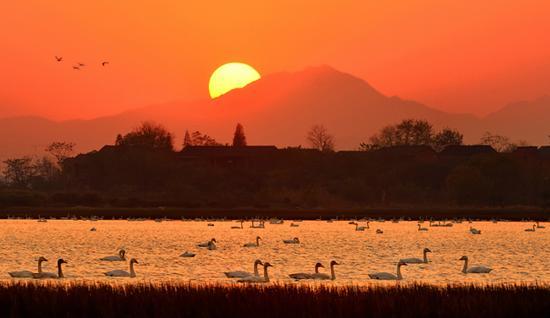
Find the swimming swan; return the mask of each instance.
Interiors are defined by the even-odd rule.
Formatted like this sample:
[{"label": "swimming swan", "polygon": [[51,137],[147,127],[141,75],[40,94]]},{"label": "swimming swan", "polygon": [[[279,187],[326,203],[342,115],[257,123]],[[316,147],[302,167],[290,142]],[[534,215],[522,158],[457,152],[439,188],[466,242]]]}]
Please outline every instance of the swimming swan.
[{"label": "swimming swan", "polygon": [[231,226],[231,229],[243,229],[243,225],[244,221],[242,219],[240,222],[240,226]]},{"label": "swimming swan", "polygon": [[541,229],[545,229],[545,226],[544,225],[540,225],[538,221],[536,223],[536,228]]},{"label": "swimming swan", "polygon": [[259,236],[256,237],[256,242],[254,243],[246,243],[242,246],[245,247],[259,247],[259,242],[261,239],[261,237]]},{"label": "swimming swan", "polygon": [[57,264],[57,273],[47,272],[33,273],[32,277],[36,279],[46,279],[51,278],[53,279],[58,278],[62,278],[64,277],[62,269],[62,264],[67,264],[67,262],[66,261],[62,259],[58,259]]},{"label": "swimming swan", "polygon": [[376,232],[376,234],[383,234],[384,233],[383,230],[379,229],[377,229]]},{"label": "swimming swan", "polygon": [[190,252],[186,251],[179,256],[181,257],[195,257],[196,255],[197,254]]},{"label": "swimming swan", "polygon": [[351,222],[353,223],[349,223],[355,225],[355,231],[366,231],[364,230],[368,228],[364,226],[359,226],[359,224],[355,222]]},{"label": "swimming swan", "polygon": [[224,272],[225,276],[229,278],[245,278],[250,276],[254,276],[258,277],[259,275],[258,269],[258,265],[263,265],[262,261],[258,259],[254,261],[254,273],[243,271]]},{"label": "swimming swan", "polygon": [[476,229],[472,227],[470,227],[469,231],[471,232],[469,233],[476,234],[481,234],[481,230]]},{"label": "swimming swan", "polygon": [[525,232],[535,232],[536,224],[533,224],[532,228],[525,229]]},{"label": "swimming swan", "polygon": [[401,266],[406,266],[407,264],[400,261],[399,261],[397,265],[396,275],[389,273],[385,272],[373,273],[367,275],[372,279],[381,280],[402,280],[403,278],[401,272]]},{"label": "swimming swan", "polygon": [[[313,274],[309,273],[292,273],[294,274],[289,274],[289,277],[294,279],[296,280],[309,279],[313,279]],[[324,267],[321,263],[317,263],[315,264],[314,273],[317,274],[319,273],[319,268],[321,267],[325,268]]]},{"label": "swimming swan", "polygon": [[[18,278],[31,278],[34,273],[30,271],[22,270],[24,271],[19,271],[9,272],[9,274],[11,277]],[[48,260],[42,256],[38,258],[38,273],[42,273],[42,262],[44,262]]]},{"label": "swimming swan", "polygon": [[218,243],[217,242],[215,238],[210,239],[212,240],[206,242],[200,243],[196,246],[199,247],[205,247],[209,249],[209,250],[217,248],[216,247],[214,243]]},{"label": "swimming swan", "polygon": [[129,272],[122,270],[114,270],[107,272],[103,274],[110,277],[128,277],[132,278],[136,277],[136,274],[134,270],[134,263],[139,265],[138,261],[134,258],[133,257],[130,261],[129,269],[130,267],[130,272]]},{"label": "swimming swan", "polygon": [[428,228],[422,227],[421,224],[417,224],[418,226],[418,231],[428,231]]},{"label": "swimming swan", "polygon": [[464,261],[464,265],[462,271],[462,272],[466,274],[469,273],[488,273],[492,271],[492,269],[484,266],[480,266],[468,267],[468,258],[467,256],[463,256],[458,260],[462,260]]},{"label": "swimming swan", "polygon": [[398,261],[407,264],[413,264],[424,263],[428,263],[427,253],[431,253],[431,250],[427,248],[424,248],[423,253],[423,259],[417,258],[409,258],[401,259]]},{"label": "swimming swan", "polygon": [[334,266],[336,265],[340,265],[341,264],[337,262],[333,260],[332,262],[331,260],[330,267],[331,275],[329,276],[328,274],[322,273],[316,273],[312,274],[312,279],[323,280],[335,280],[336,278]]},{"label": "swimming swan", "polygon": [[104,257],[99,260],[103,261],[124,261],[126,260],[125,255],[126,251],[124,249],[120,249],[118,253],[118,255],[108,256]]},{"label": "swimming swan", "polygon": [[284,240],[282,241],[286,244],[298,244],[300,243],[299,238],[296,237],[290,240]]},{"label": "swimming swan", "polygon": [[251,276],[245,277],[237,281],[237,282],[242,283],[269,283],[268,268],[273,266],[269,263],[267,262],[263,264],[264,270],[264,275],[263,277],[257,276]]}]

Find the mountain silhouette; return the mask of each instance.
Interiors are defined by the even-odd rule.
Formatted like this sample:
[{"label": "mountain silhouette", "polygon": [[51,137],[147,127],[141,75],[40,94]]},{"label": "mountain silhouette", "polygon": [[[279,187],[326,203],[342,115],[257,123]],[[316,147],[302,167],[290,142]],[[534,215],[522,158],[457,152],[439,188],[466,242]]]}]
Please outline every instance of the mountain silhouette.
[{"label": "mountain silhouette", "polygon": [[86,152],[113,143],[117,134],[126,132],[146,120],[152,120],[163,124],[178,137],[176,141],[179,145],[186,129],[190,131],[199,130],[223,142],[230,142],[234,128],[237,123],[243,124],[249,144],[273,144],[279,146],[306,146],[305,135],[314,124],[324,124],[335,137],[337,149],[354,149],[385,125],[396,123],[405,118],[425,119],[433,123],[436,128],[451,127],[464,133],[466,142],[475,143],[485,131],[506,135],[515,140],[522,139],[534,144],[547,143],[550,132],[545,124],[550,118],[550,97],[544,97],[534,101],[511,104],[483,119],[467,114],[452,114],[437,110],[417,102],[385,96],[360,78],[336,70],[328,66],[306,68],[297,72],[284,72],[267,75],[243,88],[234,90],[216,99],[188,102],[177,102],[153,105],[107,117],[85,120],[71,120],[57,122],[37,117],[17,117],[0,119],[0,158],[36,153],[43,149],[49,142],[59,140],[76,142],[78,151]]}]

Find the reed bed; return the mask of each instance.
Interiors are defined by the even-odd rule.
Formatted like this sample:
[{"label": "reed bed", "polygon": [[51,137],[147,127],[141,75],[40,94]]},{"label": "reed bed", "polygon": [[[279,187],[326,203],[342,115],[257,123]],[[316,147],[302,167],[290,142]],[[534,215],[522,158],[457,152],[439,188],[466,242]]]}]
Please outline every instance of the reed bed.
[{"label": "reed bed", "polygon": [[0,284],[0,317],[253,317],[456,317],[550,317],[550,286],[542,284],[534,285],[459,285],[439,286],[415,284],[395,285],[390,287],[374,286],[363,287],[355,286],[342,287],[328,286],[288,285],[243,286],[176,283],[144,283],[121,285],[101,283],[58,283],[9,282]]}]

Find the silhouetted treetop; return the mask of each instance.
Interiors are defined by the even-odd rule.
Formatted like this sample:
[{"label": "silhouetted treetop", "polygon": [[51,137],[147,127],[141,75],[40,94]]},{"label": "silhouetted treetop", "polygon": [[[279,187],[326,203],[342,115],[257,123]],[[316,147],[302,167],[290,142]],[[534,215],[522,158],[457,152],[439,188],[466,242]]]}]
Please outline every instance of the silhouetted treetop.
[{"label": "silhouetted treetop", "polygon": [[173,150],[173,135],[169,132],[162,125],[151,122],[143,122],[141,125],[129,133],[125,135],[120,139],[117,138],[117,146],[141,147],[155,149]]},{"label": "silhouetted treetop", "polygon": [[236,127],[234,135],[233,142],[232,146],[237,147],[243,147],[247,145],[246,137],[245,135],[243,126],[239,123],[238,123]]},{"label": "silhouetted treetop", "polygon": [[321,125],[314,125],[308,133],[307,140],[311,147],[320,151],[327,152],[334,151],[334,137],[330,134],[325,126]]},{"label": "silhouetted treetop", "polygon": [[185,132],[183,144],[183,148],[187,147],[188,146],[192,146],[193,144],[193,142],[188,130],[185,131]]},{"label": "silhouetted treetop", "polygon": [[463,145],[463,135],[459,131],[448,128],[446,128],[441,131],[433,136],[433,146],[435,150],[440,151],[446,147],[452,145]]},{"label": "silhouetted treetop", "polygon": [[74,150],[74,148],[76,144],[72,142],[53,142],[47,146],[45,150],[47,152],[51,154],[56,160],[58,164],[61,164],[63,160],[71,156]]},{"label": "silhouetted treetop", "polygon": [[360,143],[360,150],[369,150],[394,146],[431,146],[436,150],[440,150],[449,145],[461,145],[463,142],[463,135],[459,132],[450,128],[446,128],[439,132],[435,133],[432,124],[427,121],[423,120],[406,119],[399,123],[394,125],[389,125],[382,128],[379,133],[373,135],[370,139],[370,143]]}]

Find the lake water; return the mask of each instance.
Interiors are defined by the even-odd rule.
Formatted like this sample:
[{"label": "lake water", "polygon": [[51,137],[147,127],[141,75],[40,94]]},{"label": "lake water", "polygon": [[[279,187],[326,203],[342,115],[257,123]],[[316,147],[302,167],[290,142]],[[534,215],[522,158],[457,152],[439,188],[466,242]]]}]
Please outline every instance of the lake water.
[{"label": "lake water", "polygon": [[[235,282],[224,276],[223,271],[238,270],[252,271],[252,264],[256,258],[269,262],[274,266],[269,272],[271,280],[277,282],[292,282],[287,274],[298,272],[312,272],[315,262],[322,262],[328,269],[331,259],[341,263],[336,269],[336,284],[362,284],[379,283],[369,279],[368,273],[382,271],[395,273],[396,262],[403,257],[422,257],[422,248],[429,247],[433,253],[429,254],[430,263],[402,267],[403,281],[440,284],[455,283],[550,282],[550,229],[538,229],[534,232],[524,232],[533,222],[465,222],[449,227],[429,227],[427,221],[421,225],[430,229],[426,232],[418,232],[416,222],[370,222],[370,229],[360,233],[346,221],[305,221],[297,223],[299,227],[290,227],[291,220],[279,225],[266,223],[264,230],[249,228],[250,222],[244,223],[244,229],[230,229],[239,224],[234,221],[162,221],[97,221],[49,220],[43,223],[32,220],[0,220],[0,280],[10,281],[9,271],[20,270],[36,271],[36,260],[40,255],[50,260],[44,264],[44,271],[55,271],[56,259],[62,257],[70,263],[64,267],[65,280],[129,281],[129,278],[107,278],[102,273],[114,269],[128,270],[128,262],[107,262],[98,260],[104,256],[116,254],[118,248],[126,248],[128,258],[136,258],[140,263],[135,266],[137,277],[130,281],[169,281],[223,283]],[[465,274],[461,272],[463,262],[458,260],[462,255],[468,255],[471,265],[484,265],[494,269],[490,274]],[[196,247],[197,243],[206,241],[216,237],[218,249],[211,251]],[[254,241],[256,236],[261,236],[260,247],[244,249],[243,244]],[[298,236],[302,244],[288,245],[281,241]],[[178,255],[188,250],[197,254],[194,258],[183,258]],[[481,230],[482,235],[472,235],[469,231],[470,225]],[[375,234],[376,229],[382,229],[384,234]],[[94,226],[98,231],[89,231]]]}]

